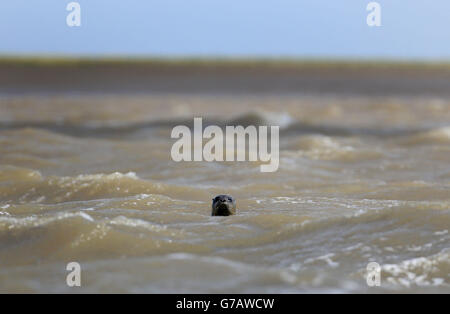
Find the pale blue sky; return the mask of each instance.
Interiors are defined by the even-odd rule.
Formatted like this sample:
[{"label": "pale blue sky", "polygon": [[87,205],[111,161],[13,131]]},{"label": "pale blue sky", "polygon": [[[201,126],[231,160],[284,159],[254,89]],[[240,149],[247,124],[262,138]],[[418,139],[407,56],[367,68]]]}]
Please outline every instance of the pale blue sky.
[{"label": "pale blue sky", "polygon": [[203,56],[233,56],[333,58],[382,58],[405,59],[450,60],[450,0],[378,0],[382,7],[382,26],[378,28],[368,28],[366,21],[368,0],[163,0],[159,1],[145,0],[78,0],[82,10],[82,27],[70,29],[66,24],[66,6],[71,0],[5,0],[0,2],[0,55],[27,54],[76,55]]}]

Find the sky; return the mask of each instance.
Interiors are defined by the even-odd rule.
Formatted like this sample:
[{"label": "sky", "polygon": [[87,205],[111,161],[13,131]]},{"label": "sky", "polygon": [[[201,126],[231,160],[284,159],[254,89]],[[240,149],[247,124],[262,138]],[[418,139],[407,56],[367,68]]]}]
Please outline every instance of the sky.
[{"label": "sky", "polygon": [[369,13],[366,8],[370,0],[145,0],[77,0],[81,8],[81,27],[69,27],[65,21],[69,12],[65,7],[73,0],[2,0],[0,4],[0,55],[99,56],[180,57],[259,57],[381,59],[450,60],[450,0],[378,0],[381,7],[381,27],[368,27],[366,20]]}]

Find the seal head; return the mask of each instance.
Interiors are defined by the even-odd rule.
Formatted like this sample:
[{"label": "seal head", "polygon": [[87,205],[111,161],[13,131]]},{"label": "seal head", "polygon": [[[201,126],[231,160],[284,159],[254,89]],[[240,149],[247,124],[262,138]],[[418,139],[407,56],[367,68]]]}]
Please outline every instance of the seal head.
[{"label": "seal head", "polygon": [[236,212],[236,202],[234,198],[232,196],[228,195],[218,195],[212,199],[212,216],[225,216],[234,215]]}]

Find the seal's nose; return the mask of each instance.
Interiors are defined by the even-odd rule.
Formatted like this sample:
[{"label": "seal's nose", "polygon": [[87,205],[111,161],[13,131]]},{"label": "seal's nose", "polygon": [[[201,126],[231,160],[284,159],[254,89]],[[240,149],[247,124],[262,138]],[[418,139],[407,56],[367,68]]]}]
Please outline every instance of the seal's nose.
[{"label": "seal's nose", "polygon": [[219,200],[223,203],[228,202],[226,201],[228,200],[224,199]]}]

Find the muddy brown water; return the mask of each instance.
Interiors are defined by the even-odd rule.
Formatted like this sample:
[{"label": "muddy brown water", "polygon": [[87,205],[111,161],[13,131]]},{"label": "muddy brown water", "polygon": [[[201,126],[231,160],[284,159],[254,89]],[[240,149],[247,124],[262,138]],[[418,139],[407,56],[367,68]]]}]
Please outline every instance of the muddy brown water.
[{"label": "muddy brown water", "polygon": [[[450,100],[445,95],[427,96],[390,95],[371,97],[354,94],[213,94],[205,93],[111,94],[4,94],[0,102],[0,292],[73,292],[65,283],[66,263],[77,260],[82,266],[82,292],[253,292],[450,292]],[[191,123],[194,116],[203,117],[206,123],[220,125],[280,125],[280,166],[276,173],[260,173],[258,162],[173,162],[170,156],[172,126]],[[226,193],[237,198],[237,215],[228,217],[210,217],[210,204],[212,196]],[[366,266],[371,261],[381,265],[381,288],[371,288],[366,285]]]}]

